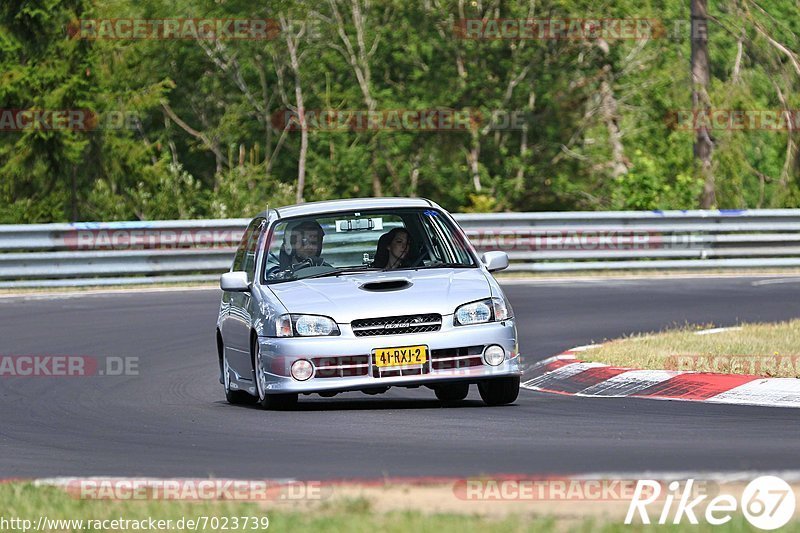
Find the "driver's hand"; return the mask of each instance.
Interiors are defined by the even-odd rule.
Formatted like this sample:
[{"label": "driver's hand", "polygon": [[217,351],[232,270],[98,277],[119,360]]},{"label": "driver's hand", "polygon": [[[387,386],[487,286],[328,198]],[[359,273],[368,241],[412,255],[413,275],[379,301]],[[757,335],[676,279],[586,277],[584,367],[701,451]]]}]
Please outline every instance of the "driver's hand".
[{"label": "driver's hand", "polygon": [[295,264],[291,266],[291,271],[296,271],[296,270],[310,266],[314,266],[314,264],[311,258],[306,258],[300,262]]},{"label": "driver's hand", "polygon": [[324,260],[318,256],[311,257],[305,258],[302,262],[297,264],[292,267],[296,269],[310,266],[320,266],[324,265]]}]

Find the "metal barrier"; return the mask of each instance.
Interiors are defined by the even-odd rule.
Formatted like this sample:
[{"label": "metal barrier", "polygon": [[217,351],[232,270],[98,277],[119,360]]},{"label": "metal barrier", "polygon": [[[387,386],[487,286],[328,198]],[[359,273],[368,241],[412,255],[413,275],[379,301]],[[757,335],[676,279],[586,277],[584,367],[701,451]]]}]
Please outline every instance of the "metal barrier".
[{"label": "metal barrier", "polygon": [[[767,210],[614,212],[565,212],[460,214],[454,215],[478,251],[505,250],[511,259],[510,272],[547,272],[596,270],[800,267],[800,209]],[[0,225],[0,287],[32,287],[124,284],[209,280],[227,270],[248,219],[87,223],[27,225]]]}]

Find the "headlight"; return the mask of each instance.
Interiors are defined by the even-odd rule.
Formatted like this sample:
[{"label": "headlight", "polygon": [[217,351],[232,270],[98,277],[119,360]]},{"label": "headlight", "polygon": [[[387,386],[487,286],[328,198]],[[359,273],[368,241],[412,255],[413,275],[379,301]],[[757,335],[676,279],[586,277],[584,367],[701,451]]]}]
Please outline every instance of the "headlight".
[{"label": "headlight", "polygon": [[486,301],[481,301],[460,306],[455,313],[455,322],[459,325],[464,325],[485,323],[490,321],[492,312],[490,302]]},{"label": "headlight", "polygon": [[455,326],[486,323],[496,321],[502,321],[511,318],[512,314],[510,306],[501,298],[491,298],[484,300],[465,304],[457,308],[455,312],[454,322]]},{"label": "headlight", "polygon": [[287,337],[298,336],[302,337],[319,336],[339,336],[340,332],[336,323],[328,317],[315,315],[286,314],[279,317],[276,322],[276,331],[278,337]]},{"label": "headlight", "polygon": [[492,298],[494,318],[495,321],[503,321],[512,318],[513,314],[512,310],[510,306],[504,299],[500,298]]}]

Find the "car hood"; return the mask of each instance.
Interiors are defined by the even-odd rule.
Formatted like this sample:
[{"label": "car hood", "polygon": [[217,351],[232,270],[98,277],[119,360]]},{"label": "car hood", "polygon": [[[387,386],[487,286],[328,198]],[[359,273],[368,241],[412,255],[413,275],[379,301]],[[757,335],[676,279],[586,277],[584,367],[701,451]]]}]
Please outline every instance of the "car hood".
[{"label": "car hood", "polygon": [[[348,323],[355,319],[428,313],[452,314],[458,305],[491,296],[491,288],[482,270],[478,268],[460,269],[441,268],[428,270],[364,273],[295,281],[270,285],[264,288],[272,291],[290,313],[316,314],[329,316],[339,323]],[[378,289],[384,284],[391,286],[391,282],[407,282],[406,287],[396,290],[364,290],[364,284],[378,284]]]}]

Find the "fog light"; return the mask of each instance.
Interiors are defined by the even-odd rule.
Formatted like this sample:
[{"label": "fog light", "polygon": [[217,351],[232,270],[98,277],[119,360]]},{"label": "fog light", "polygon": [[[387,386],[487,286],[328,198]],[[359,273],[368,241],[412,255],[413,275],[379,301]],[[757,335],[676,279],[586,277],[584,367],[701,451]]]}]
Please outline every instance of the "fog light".
[{"label": "fog light", "polygon": [[309,361],[301,359],[294,362],[291,367],[291,373],[294,379],[300,381],[304,381],[308,379],[312,376],[313,370],[313,365]]},{"label": "fog light", "polygon": [[493,366],[497,366],[501,364],[505,359],[505,351],[501,346],[497,345],[491,345],[485,349],[484,354],[484,359],[487,364]]}]

